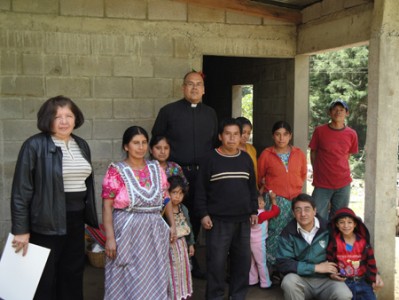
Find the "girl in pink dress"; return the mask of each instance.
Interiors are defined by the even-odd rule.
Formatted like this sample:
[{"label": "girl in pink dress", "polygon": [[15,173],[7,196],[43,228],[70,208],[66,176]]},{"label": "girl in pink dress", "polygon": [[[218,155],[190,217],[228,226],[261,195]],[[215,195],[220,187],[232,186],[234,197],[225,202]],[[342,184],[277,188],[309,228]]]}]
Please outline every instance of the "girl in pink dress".
[{"label": "girl in pink dress", "polygon": [[271,287],[272,283],[270,279],[267,263],[266,252],[266,241],[268,234],[268,220],[279,215],[280,210],[276,202],[276,194],[270,191],[269,196],[271,200],[272,206],[270,211],[264,211],[265,203],[263,197],[259,194],[258,201],[258,224],[251,226],[250,247],[251,245],[251,265],[249,277],[249,284],[254,285],[260,283],[260,288],[267,288]]}]

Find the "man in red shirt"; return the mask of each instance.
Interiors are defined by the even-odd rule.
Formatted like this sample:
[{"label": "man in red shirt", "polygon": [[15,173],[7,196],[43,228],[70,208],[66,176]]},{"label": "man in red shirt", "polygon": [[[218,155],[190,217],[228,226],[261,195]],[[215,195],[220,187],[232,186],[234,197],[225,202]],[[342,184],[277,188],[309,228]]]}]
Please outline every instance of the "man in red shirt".
[{"label": "man in red shirt", "polygon": [[350,184],[352,180],[349,164],[349,156],[358,152],[358,138],[356,132],[345,124],[345,119],[349,114],[349,107],[345,101],[339,99],[332,102],[329,107],[329,115],[331,118],[331,122],[320,126],[315,129],[311,140],[309,146],[311,150],[311,161],[313,169],[313,180],[314,190],[312,196],[315,200],[317,211],[321,217],[327,219],[334,214],[339,209],[343,207],[348,207],[350,196]]}]

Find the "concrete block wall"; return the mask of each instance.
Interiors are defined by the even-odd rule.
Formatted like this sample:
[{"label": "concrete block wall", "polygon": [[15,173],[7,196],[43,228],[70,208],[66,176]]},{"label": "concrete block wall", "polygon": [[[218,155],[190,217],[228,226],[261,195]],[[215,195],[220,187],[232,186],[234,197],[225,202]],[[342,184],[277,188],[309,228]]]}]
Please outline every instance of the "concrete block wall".
[{"label": "concrete block wall", "polygon": [[193,68],[198,70],[202,69],[202,55],[209,55],[293,58],[296,52],[296,26],[285,23],[270,22],[261,18],[197,6],[175,1],[160,0],[0,0],[0,211],[0,246],[10,228],[10,214],[9,207],[11,183],[18,151],[23,141],[36,132],[36,114],[41,104],[50,97],[60,94],[71,97],[79,105],[86,117],[85,123],[76,133],[88,141],[92,150],[96,181],[98,209],[101,216],[100,188],[103,175],[109,163],[122,158],[120,142],[123,131],[129,126],[138,124],[150,131],[160,107],[181,97],[182,76]]}]

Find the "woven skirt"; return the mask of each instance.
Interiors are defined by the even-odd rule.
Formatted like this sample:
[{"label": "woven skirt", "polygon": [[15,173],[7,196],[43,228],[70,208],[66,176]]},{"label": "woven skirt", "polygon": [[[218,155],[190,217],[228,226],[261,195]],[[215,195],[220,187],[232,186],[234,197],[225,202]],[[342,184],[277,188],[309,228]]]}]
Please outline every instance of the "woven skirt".
[{"label": "woven skirt", "polygon": [[147,299],[156,299],[163,300],[168,299],[169,273],[169,228],[159,213],[132,213],[121,210],[114,210],[113,215],[113,220],[114,230],[117,247],[117,256],[113,261],[107,257],[105,267],[105,292],[104,299],[110,299],[114,300],[118,299],[125,300],[132,299],[136,300]]}]

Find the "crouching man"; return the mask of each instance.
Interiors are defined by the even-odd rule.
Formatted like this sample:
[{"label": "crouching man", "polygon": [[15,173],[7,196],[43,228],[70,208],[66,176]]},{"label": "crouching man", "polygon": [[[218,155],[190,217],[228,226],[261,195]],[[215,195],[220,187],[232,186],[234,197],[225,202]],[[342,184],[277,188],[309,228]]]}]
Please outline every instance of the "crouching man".
[{"label": "crouching man", "polygon": [[282,232],[279,238],[279,247],[277,253],[277,266],[279,271],[285,275],[281,285],[284,292],[284,300],[291,300],[315,299],[326,300],[348,300],[352,299],[352,294],[349,288],[342,282],[331,279],[329,274],[338,274],[336,263],[326,261],[326,251],[329,240],[329,233],[327,227],[326,221],[315,215],[316,211],[315,204],[311,196],[306,194],[301,194],[292,200],[292,210],[295,218],[289,223]]}]

